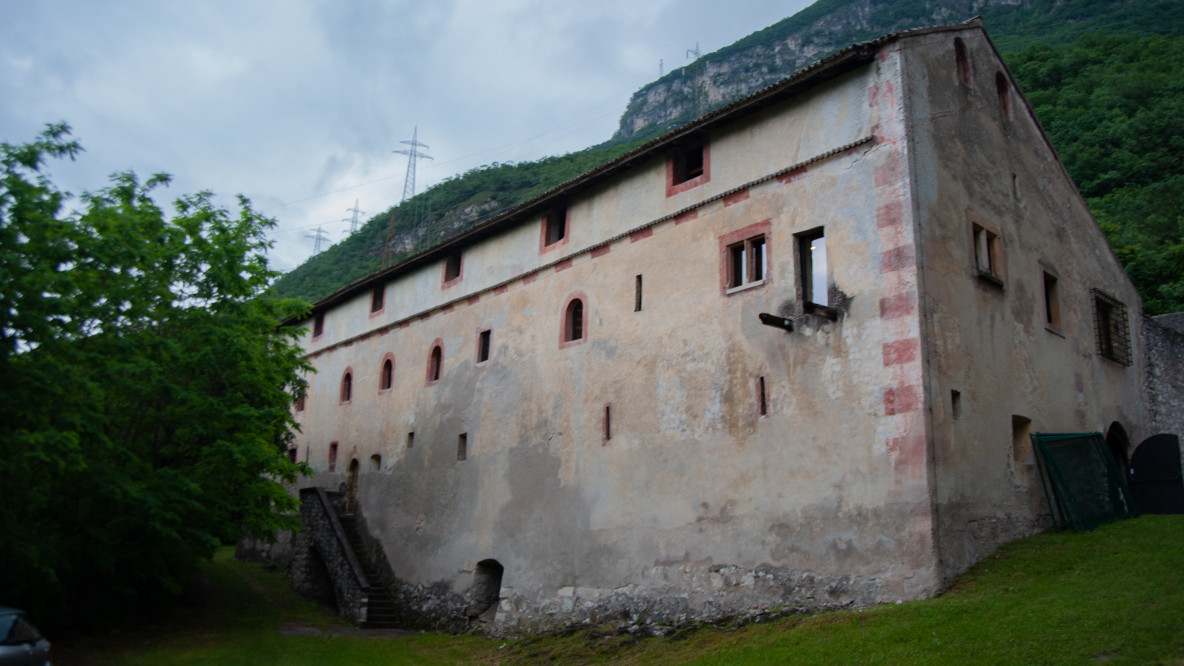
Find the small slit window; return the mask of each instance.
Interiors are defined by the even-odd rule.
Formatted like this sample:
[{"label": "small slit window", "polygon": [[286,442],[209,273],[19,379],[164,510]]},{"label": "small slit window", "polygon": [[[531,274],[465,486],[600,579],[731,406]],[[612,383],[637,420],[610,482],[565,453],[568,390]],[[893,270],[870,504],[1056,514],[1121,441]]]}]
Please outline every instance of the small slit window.
[{"label": "small slit window", "polygon": [[1060,309],[1057,278],[1051,273],[1044,271],[1043,276],[1044,305],[1045,313],[1045,321],[1048,326],[1059,329],[1061,322]]},{"label": "small slit window", "polygon": [[478,336],[477,357],[477,363],[482,363],[489,360],[491,348],[491,330],[487,329],[480,332]]},{"label": "small slit window", "polygon": [[612,438],[612,422],[611,403],[604,405],[603,422],[603,443],[607,444]]},{"label": "small slit window", "polygon": [[406,438],[406,448],[410,449],[414,447],[414,443],[415,433],[412,431],[408,431]]},{"label": "small slit window", "polygon": [[462,433],[458,436],[457,451],[457,462],[465,461],[467,458],[467,433]]},{"label": "small slit window", "polygon": [[300,391],[302,392],[296,396],[295,401],[295,412],[303,412],[305,409],[306,395],[304,391]]},{"label": "small slit window", "polygon": [[338,442],[332,442],[329,447],[328,458],[328,472],[334,472],[336,466],[338,450]]},{"label": "small slit window", "polygon": [[352,374],[350,371],[346,371],[342,378],[340,388],[340,403],[350,403],[352,396]]},{"label": "small slit window", "polygon": [[441,344],[437,343],[432,348],[429,355],[427,373],[427,382],[430,384],[439,381],[442,373],[442,366],[443,356]]},{"label": "small slit window", "polygon": [[758,414],[763,417],[768,415],[768,403],[766,389],[766,380],[765,376],[759,376],[757,380],[757,402]]},{"label": "small slit window", "polygon": [[370,458],[370,471],[377,472],[381,470],[381,454],[373,454]]},{"label": "small slit window", "polygon": [[634,311],[639,313],[642,309],[642,300],[643,290],[642,292],[643,282],[642,275],[638,274],[635,278],[635,306]]},{"label": "small slit window", "polygon": [[954,42],[955,48],[957,74],[959,82],[963,85],[967,86],[971,85],[973,78],[973,71],[972,64],[967,52],[965,44],[961,38],[956,38]]},{"label": "small slit window", "polygon": [[380,377],[380,384],[379,389],[385,391],[391,389],[393,384],[393,375],[394,365],[392,360],[388,358],[384,360],[381,368]]}]

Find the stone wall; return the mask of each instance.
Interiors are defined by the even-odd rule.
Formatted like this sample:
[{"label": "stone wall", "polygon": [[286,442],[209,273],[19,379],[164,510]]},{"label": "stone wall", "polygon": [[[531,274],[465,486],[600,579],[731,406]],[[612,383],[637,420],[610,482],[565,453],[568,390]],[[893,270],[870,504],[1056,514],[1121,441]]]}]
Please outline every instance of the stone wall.
[{"label": "stone wall", "polygon": [[350,548],[328,493],[321,487],[300,489],[303,527],[295,539],[291,569],[294,589],[305,596],[326,601],[331,597],[341,616],[360,626],[367,621],[367,590],[369,583]]},{"label": "stone wall", "polygon": [[1143,318],[1143,344],[1146,356],[1146,372],[1143,382],[1143,402],[1147,413],[1146,434],[1154,434],[1164,432],[1184,436],[1184,313]]}]

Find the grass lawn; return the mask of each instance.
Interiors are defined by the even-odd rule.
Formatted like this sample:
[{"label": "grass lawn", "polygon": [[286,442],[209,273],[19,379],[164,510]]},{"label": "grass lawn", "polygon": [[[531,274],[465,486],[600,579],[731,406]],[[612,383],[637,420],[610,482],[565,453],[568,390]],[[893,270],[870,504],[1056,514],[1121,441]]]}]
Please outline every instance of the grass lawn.
[{"label": "grass lawn", "polygon": [[[640,638],[595,627],[566,636],[547,635],[508,640],[426,634],[397,637],[354,637],[339,635],[349,629],[321,608],[291,593],[286,579],[255,564],[233,562],[229,548],[220,552],[179,608],[168,616],[114,634],[55,646],[55,657],[60,664],[389,664],[555,662],[696,663],[818,663],[957,664],[1116,663],[1180,663],[1184,658],[1184,516],[1146,516],[1105,526],[1089,534],[1048,533],[1006,545],[963,576],[941,597],[924,601],[790,618],[741,627],[709,627],[658,638]],[[305,627],[322,635],[302,636],[280,634],[280,627]]]}]

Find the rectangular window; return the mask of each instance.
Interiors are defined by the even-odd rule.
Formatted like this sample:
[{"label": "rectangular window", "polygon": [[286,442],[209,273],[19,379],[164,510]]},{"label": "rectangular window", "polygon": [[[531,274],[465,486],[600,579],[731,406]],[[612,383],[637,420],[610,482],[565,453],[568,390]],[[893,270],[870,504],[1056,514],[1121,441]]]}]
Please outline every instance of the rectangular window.
[{"label": "rectangular window", "polygon": [[457,453],[457,462],[465,461],[467,457],[467,433],[463,433],[458,436]]},{"label": "rectangular window", "polygon": [[489,329],[479,332],[477,356],[477,362],[480,363],[487,361],[490,357],[491,337],[491,329]]},{"label": "rectangular window", "polygon": [[955,419],[960,419],[962,415],[961,394],[959,390],[951,390],[951,407],[952,417]]},{"label": "rectangular window", "polygon": [[408,431],[406,438],[406,448],[413,448],[414,444],[414,440],[415,434],[413,431]]},{"label": "rectangular window", "polygon": [[306,395],[303,391],[295,398],[295,412],[303,412],[305,409],[305,403]]},{"label": "rectangular window", "polygon": [[548,212],[544,217],[544,246],[550,246],[558,243],[566,238],[567,222],[567,210],[565,206],[560,207]]},{"label": "rectangular window", "polygon": [[635,279],[635,307],[634,311],[638,312],[642,310],[642,275],[638,274]]},{"label": "rectangular window", "polygon": [[329,447],[328,462],[328,472],[334,472],[335,470],[337,460],[338,444],[337,442],[332,442]]},{"label": "rectangular window", "polygon": [[1059,298],[1057,286],[1058,281],[1056,277],[1046,271],[1043,273],[1044,301],[1046,320],[1046,324],[1050,326],[1059,328],[1060,324],[1060,319]]},{"label": "rectangular window", "polygon": [[828,270],[824,230],[820,228],[797,235],[798,262],[803,302],[808,306],[804,309],[810,311],[810,305],[829,307],[828,284]]},{"label": "rectangular window", "polygon": [[728,288],[732,289],[761,283],[765,280],[766,248],[765,236],[761,235],[746,239],[727,248],[728,268]]},{"label": "rectangular window", "polygon": [[462,257],[461,252],[457,251],[447,257],[445,261],[444,274],[443,280],[444,286],[448,286],[453,283],[459,281],[462,275]]},{"label": "rectangular window", "polygon": [[978,217],[972,217],[971,224],[973,239],[973,257],[975,270],[978,276],[984,281],[999,287],[1003,287],[1003,250],[1000,232]]},{"label": "rectangular window", "polygon": [[1116,299],[1096,289],[1091,290],[1093,298],[1098,354],[1125,366],[1130,366],[1132,362],[1127,307]]},{"label": "rectangular window", "polygon": [[372,293],[370,312],[373,313],[381,311],[384,307],[385,284],[380,286],[375,287]]},{"label": "rectangular window", "polygon": [[325,314],[322,312],[316,314],[314,318],[313,329],[312,334],[314,338],[320,337],[324,331],[324,324]]},{"label": "rectangular window", "polygon": [[707,139],[700,136],[686,138],[674,148],[667,160],[667,169],[666,196],[669,197],[710,181],[710,153]]}]

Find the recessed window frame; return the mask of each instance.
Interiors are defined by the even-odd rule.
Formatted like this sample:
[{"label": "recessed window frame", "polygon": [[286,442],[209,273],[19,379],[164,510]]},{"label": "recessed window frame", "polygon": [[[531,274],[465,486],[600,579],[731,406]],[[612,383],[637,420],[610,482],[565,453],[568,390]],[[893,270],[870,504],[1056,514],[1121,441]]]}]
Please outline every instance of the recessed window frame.
[{"label": "recessed window frame", "polygon": [[385,297],[386,285],[382,284],[373,288],[371,293],[370,316],[376,316],[383,313],[385,309]]},{"label": "recessed window frame", "polygon": [[587,295],[580,291],[572,293],[566,300],[561,311],[561,316],[559,336],[559,348],[563,349],[582,344],[589,338],[589,312]]},{"label": "recessed window frame", "polygon": [[1129,367],[1133,363],[1130,333],[1129,313],[1126,304],[1096,288],[1090,290],[1094,313],[1095,333],[1098,355],[1121,365]]},{"label": "recessed window frame", "polygon": [[492,327],[486,327],[478,331],[476,343],[476,365],[482,365],[488,362],[491,356],[492,348]]},{"label": "recessed window frame", "polygon": [[393,387],[393,383],[395,367],[395,360],[393,354],[387,353],[383,358],[382,364],[380,365],[379,382],[379,393],[389,392]]},{"label": "recessed window frame", "polygon": [[468,443],[467,432],[458,434],[457,447],[457,462],[464,462],[468,456]]},{"label": "recessed window frame", "polygon": [[1047,266],[1042,264],[1042,284],[1044,321],[1046,330],[1063,337],[1061,315],[1059,278],[1056,271]]},{"label": "recessed window frame", "polygon": [[540,253],[550,252],[568,243],[570,228],[570,210],[566,204],[560,204],[545,213],[541,216],[540,237],[540,244],[539,249]]},{"label": "recessed window frame", "polygon": [[342,375],[339,388],[339,404],[349,404],[352,400],[352,395],[353,373],[352,368],[347,368]]},{"label": "recessed window frame", "polygon": [[970,259],[972,268],[981,282],[1000,288],[1004,287],[1005,263],[1004,240],[999,228],[977,215],[968,214],[970,225]]},{"label": "recessed window frame", "polygon": [[443,346],[442,340],[438,338],[432,343],[428,356],[426,371],[426,385],[433,385],[437,383],[442,376],[444,359]]},{"label": "recessed window frame", "polygon": [[[830,270],[825,231],[825,227],[821,226],[795,235],[796,254],[798,265],[798,297],[803,306],[803,312],[822,316],[833,320],[837,318],[837,313],[830,305]],[[814,274],[821,263],[822,284],[818,284],[818,277]],[[817,296],[822,296],[821,302]]]},{"label": "recessed window frame", "polygon": [[771,283],[772,269],[772,229],[771,220],[765,220],[722,235],[718,239],[720,268],[720,290],[722,295],[729,295],[759,287]]},{"label": "recessed window frame", "polygon": [[325,313],[323,311],[315,314],[314,313],[312,329],[312,338],[314,341],[322,337],[324,333]]},{"label": "recessed window frame", "polygon": [[444,262],[442,280],[442,288],[448,288],[462,281],[463,279],[463,253],[459,250],[455,250],[446,256]]},{"label": "recessed window frame", "polygon": [[666,196],[670,197],[711,181],[710,140],[704,135],[692,135],[684,138],[675,143],[667,157],[666,166]]}]

